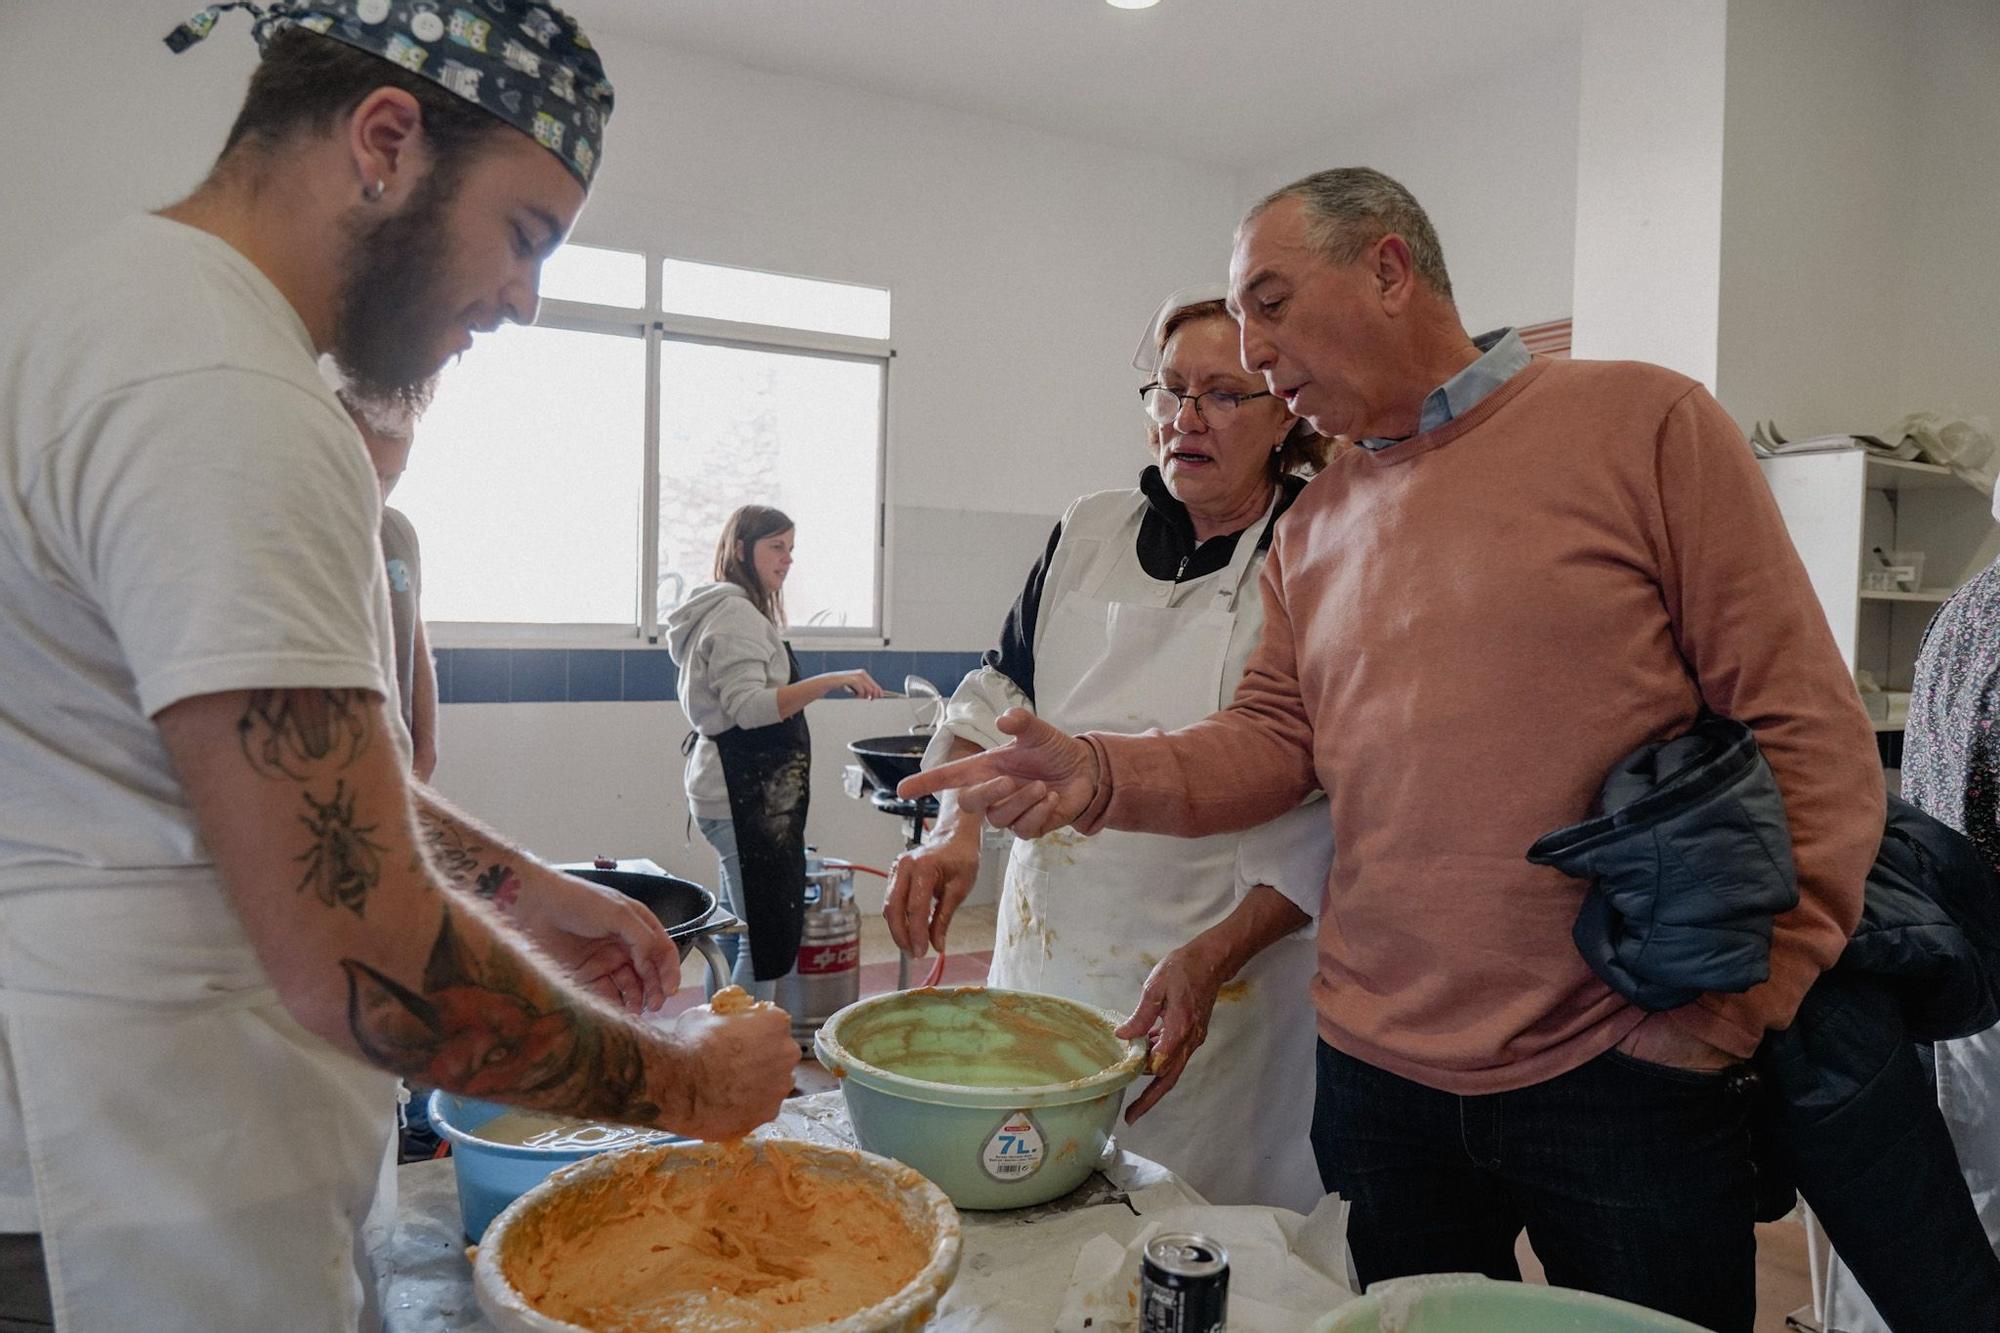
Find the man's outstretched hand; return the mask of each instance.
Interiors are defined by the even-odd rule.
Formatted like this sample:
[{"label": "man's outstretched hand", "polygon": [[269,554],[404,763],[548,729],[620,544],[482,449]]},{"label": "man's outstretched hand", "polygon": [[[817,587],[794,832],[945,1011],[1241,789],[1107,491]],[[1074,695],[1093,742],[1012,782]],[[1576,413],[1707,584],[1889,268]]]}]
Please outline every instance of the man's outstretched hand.
[{"label": "man's outstretched hand", "polygon": [[1025,838],[1036,838],[1072,823],[1083,815],[1096,796],[1100,779],[1095,753],[1089,744],[1056,728],[1025,709],[1011,709],[997,720],[998,730],[1013,737],[1013,743],[915,775],[899,784],[898,794],[906,799],[956,789],[960,809]]}]

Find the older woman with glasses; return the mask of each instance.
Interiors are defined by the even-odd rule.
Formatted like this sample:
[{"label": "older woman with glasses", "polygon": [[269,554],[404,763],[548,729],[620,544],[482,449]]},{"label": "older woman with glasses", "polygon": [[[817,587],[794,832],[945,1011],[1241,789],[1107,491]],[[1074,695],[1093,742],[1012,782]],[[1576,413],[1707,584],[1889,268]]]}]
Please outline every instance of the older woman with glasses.
[{"label": "older woman with glasses", "polygon": [[[1191,840],[1119,831],[1014,842],[1007,869],[989,985],[1055,994],[1121,1012],[1138,1003],[1126,1030],[1153,1034],[1155,1079],[1127,1110],[1123,1145],[1172,1167],[1214,1203],[1312,1207],[1321,1193],[1308,1142],[1314,1026],[1306,995],[1315,955],[1306,927],[1317,912],[1332,852],[1324,811],[1303,808],[1251,832]],[[1012,707],[1029,707],[1065,730],[1177,728],[1230,702],[1265,618],[1259,576],[1277,522],[1325,456],[1326,444],[1240,365],[1237,329],[1218,286],[1176,292],[1153,319],[1134,365],[1154,375],[1140,390],[1154,459],[1134,489],[1083,496],[1061,519],[1002,628],[999,646],[956,688],[927,766],[1005,743],[995,719]],[[926,844],[899,860],[884,914],[907,953],[944,948],[950,920],[977,878],[981,821],[961,818],[949,792]],[[1156,1110],[1155,1103],[1178,1082],[1181,1091]]]}]

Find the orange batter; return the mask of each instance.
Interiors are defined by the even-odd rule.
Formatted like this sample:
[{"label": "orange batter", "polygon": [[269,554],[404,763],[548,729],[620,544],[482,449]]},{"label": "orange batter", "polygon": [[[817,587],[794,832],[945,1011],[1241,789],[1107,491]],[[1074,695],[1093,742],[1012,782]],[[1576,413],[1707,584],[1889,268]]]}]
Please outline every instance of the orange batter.
[{"label": "orange batter", "polygon": [[773,1008],[770,1001],[753,1001],[746,990],[736,985],[728,985],[719,989],[709,1005],[713,1013],[724,1016],[731,1016],[746,1013],[761,1008]]},{"label": "orange batter", "polygon": [[793,1168],[788,1154],[775,1143],[716,1149],[710,1164],[690,1170],[650,1171],[645,1162],[626,1162],[570,1194],[559,1209],[522,1218],[509,1237],[502,1263],[508,1281],[534,1308],[554,1318],[602,1333],[794,1329],[837,1320],[895,1295],[928,1263],[930,1246],[889,1199],[863,1181]]}]

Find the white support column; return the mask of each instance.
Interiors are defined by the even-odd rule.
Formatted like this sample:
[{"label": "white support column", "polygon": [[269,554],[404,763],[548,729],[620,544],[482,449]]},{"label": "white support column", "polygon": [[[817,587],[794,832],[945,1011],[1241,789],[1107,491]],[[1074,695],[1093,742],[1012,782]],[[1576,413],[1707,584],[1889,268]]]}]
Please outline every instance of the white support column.
[{"label": "white support column", "polygon": [[1714,388],[1716,381],[1727,0],[1607,0],[1589,7],[1582,45],[1579,117],[1573,354],[1581,359],[1642,359],[1678,370]]}]

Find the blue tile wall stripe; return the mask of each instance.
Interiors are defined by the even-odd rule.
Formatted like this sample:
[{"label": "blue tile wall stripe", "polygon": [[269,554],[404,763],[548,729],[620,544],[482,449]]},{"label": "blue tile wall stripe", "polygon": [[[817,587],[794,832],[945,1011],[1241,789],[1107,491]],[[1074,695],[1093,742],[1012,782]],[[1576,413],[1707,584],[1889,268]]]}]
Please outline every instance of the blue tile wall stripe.
[{"label": "blue tile wall stripe", "polygon": [[507,674],[507,650],[481,649],[448,650],[452,659],[448,674],[452,690],[448,698],[441,693],[441,701],[460,703],[508,702]]},{"label": "blue tile wall stripe", "polygon": [[509,689],[508,698],[510,702],[560,702],[568,700],[568,653],[559,649],[518,649],[509,651]]},{"label": "blue tile wall stripe", "polygon": [[[605,649],[531,649],[456,648],[436,650],[439,695],[442,703],[664,701],[676,698],[678,672],[667,653],[659,648]],[[979,666],[981,651],[832,650],[800,652],[801,670],[809,675],[827,671],[865,669],[887,688],[900,690],[905,675],[921,675],[948,694],[965,674]]]},{"label": "blue tile wall stripe", "polygon": [[622,698],[628,701],[670,701],[676,697],[678,671],[668,653],[660,649],[623,651],[623,679]]},{"label": "blue tile wall stripe", "polygon": [[615,701],[622,698],[623,652],[616,650],[570,650],[568,654],[568,700],[573,702],[588,701]]}]

